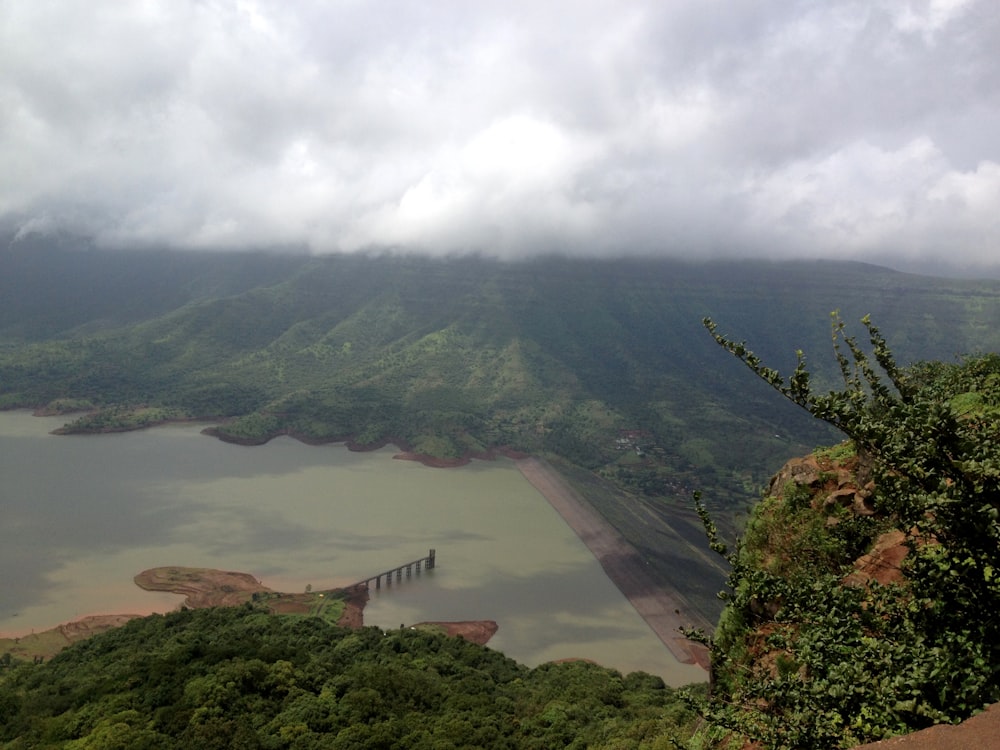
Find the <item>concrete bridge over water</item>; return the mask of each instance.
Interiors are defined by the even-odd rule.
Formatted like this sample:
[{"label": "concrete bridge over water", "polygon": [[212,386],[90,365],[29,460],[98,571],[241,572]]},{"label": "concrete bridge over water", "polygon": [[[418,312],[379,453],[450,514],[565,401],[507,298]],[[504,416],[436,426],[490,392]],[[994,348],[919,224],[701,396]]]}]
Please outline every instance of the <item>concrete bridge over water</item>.
[{"label": "concrete bridge over water", "polygon": [[375,588],[380,590],[384,578],[387,586],[391,585],[394,577],[397,582],[401,582],[405,571],[406,578],[410,578],[415,571],[418,576],[422,570],[432,570],[435,566],[436,549],[430,549],[428,555],[359,581],[346,588],[363,587],[371,589],[371,582],[375,581]]}]

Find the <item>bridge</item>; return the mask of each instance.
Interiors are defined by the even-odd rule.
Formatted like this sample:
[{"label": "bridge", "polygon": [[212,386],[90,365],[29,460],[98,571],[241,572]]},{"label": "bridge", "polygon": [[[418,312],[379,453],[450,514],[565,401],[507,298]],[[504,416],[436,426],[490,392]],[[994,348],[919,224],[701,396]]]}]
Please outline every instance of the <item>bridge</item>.
[{"label": "bridge", "polygon": [[369,588],[374,580],[376,589],[381,589],[383,577],[387,585],[391,585],[394,577],[397,582],[401,582],[405,571],[406,578],[410,578],[415,571],[419,575],[422,569],[431,571],[435,566],[436,549],[430,549],[428,555],[359,581],[346,588],[362,587]]}]

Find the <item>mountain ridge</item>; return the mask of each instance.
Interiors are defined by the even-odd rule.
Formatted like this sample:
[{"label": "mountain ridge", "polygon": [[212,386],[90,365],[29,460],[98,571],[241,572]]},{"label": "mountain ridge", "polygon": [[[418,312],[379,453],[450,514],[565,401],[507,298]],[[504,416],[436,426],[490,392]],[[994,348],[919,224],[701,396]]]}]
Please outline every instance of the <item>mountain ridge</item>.
[{"label": "mountain ridge", "polygon": [[[928,279],[852,262],[792,262],[537,259],[505,263],[477,257],[217,255],[30,248],[14,245],[0,251],[0,408],[90,409],[68,429],[87,432],[141,427],[166,419],[214,419],[225,438],[251,444],[287,432],[317,442],[348,439],[365,446],[394,438],[412,451],[448,461],[502,447],[564,460],[564,471],[577,467],[576,482],[662,575],[684,579],[686,594],[711,621],[718,614],[719,571],[678,559],[640,518],[654,518],[691,543],[700,536],[689,498],[699,488],[727,531],[733,532],[759,491],[783,460],[836,440],[836,435],[765,387],[719,351],[700,323],[707,314],[752,338],[759,353],[785,371],[794,367],[794,348],[808,352],[819,383],[837,381],[829,344],[829,312],[839,308],[847,319],[869,313],[894,335],[891,344],[903,359],[948,359],[974,348],[1000,349],[1000,282]],[[39,320],[34,312],[47,307],[59,309]]]}]

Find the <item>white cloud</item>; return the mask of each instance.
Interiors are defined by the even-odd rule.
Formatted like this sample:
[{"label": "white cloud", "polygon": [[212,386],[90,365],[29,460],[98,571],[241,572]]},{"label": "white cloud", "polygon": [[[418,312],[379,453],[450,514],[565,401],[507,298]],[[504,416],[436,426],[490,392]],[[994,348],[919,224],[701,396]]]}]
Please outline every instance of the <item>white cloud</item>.
[{"label": "white cloud", "polygon": [[760,232],[797,236],[805,230],[814,230],[827,248],[854,251],[878,248],[882,243],[892,241],[914,218],[914,210],[926,193],[935,175],[946,169],[940,154],[927,138],[919,138],[893,150],[884,150],[865,142],[857,142],[821,158],[798,161],[770,173],[759,181],[749,181],[745,188],[754,208],[754,220]]},{"label": "white cloud", "polygon": [[916,1],[910,1],[890,4],[888,8],[893,15],[896,27],[905,32],[920,32],[927,42],[932,42],[935,33],[943,28],[954,19],[958,17],[972,5],[972,0],[922,0]]},{"label": "white cloud", "polygon": [[1000,222],[996,208],[1000,203],[1000,164],[985,161],[972,171],[955,170],[929,139],[920,137],[895,149],[884,149],[860,141],[819,159],[799,161],[745,184],[756,234],[782,246],[789,246],[789,239],[811,234],[824,254],[845,256],[888,255],[946,259],[948,253],[955,252],[970,262],[995,263]]},{"label": "white cloud", "polygon": [[318,252],[383,245],[429,252],[479,251],[510,256],[548,250],[585,253],[758,254],[805,255],[894,251],[925,257],[938,253],[987,261],[1000,236],[990,203],[996,198],[1000,116],[1000,6],[990,0],[789,4],[775,0],[727,0],[615,3],[609,0],[404,3],[153,0],[123,4],[114,0],[10,0],[0,12],[0,224],[89,232],[105,243],[197,246],[308,245]]}]

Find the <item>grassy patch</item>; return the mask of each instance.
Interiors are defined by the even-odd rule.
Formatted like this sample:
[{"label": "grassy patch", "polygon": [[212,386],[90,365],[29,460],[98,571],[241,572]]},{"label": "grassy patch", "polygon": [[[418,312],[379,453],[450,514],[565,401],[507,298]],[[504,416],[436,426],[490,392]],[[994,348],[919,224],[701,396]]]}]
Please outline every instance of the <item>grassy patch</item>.
[{"label": "grassy patch", "polygon": [[847,440],[832,446],[819,448],[815,449],[814,454],[818,461],[843,462],[850,458],[856,456],[856,450],[853,441]]},{"label": "grassy patch", "polygon": [[43,658],[59,652],[71,643],[59,629],[51,629],[40,633],[34,633],[17,638],[8,638],[0,639],[0,660],[3,654],[10,654],[13,659],[32,661],[37,657]]}]

